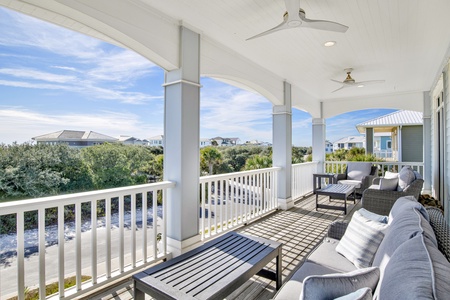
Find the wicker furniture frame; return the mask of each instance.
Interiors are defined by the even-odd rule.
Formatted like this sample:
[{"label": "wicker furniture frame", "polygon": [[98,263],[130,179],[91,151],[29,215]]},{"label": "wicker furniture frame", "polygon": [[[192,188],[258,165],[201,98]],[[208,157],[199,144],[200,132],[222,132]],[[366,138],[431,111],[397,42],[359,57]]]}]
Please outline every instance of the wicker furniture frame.
[{"label": "wicker furniture frame", "polygon": [[[393,191],[373,189],[366,189],[363,194],[361,202],[362,203],[362,207],[372,212],[383,215],[388,215],[394,203],[398,198],[411,195],[418,199],[422,189],[424,181],[421,179],[416,179],[408,186],[402,191]],[[373,180],[373,184],[379,184],[380,178],[376,178]]]}]

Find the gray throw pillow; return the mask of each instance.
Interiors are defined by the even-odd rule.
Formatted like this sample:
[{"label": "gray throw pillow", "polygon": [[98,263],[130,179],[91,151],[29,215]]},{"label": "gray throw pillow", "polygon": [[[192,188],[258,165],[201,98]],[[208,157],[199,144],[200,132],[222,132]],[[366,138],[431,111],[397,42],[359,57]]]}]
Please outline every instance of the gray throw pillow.
[{"label": "gray throw pillow", "polygon": [[384,231],[389,225],[374,221],[364,216],[358,211],[356,211],[353,216],[342,238],[336,247],[336,251],[344,256],[358,268],[363,268],[371,266],[375,254],[380,244],[384,237]]},{"label": "gray throw pillow", "polygon": [[371,300],[372,298],[372,291],[370,288],[366,287],[364,288],[362,288],[352,293],[333,299],[336,300]]},{"label": "gray throw pillow", "polygon": [[398,176],[397,178],[387,179],[389,178],[381,178],[380,181],[380,190],[386,190],[393,191],[397,190],[399,180]]},{"label": "gray throw pillow", "polygon": [[299,299],[304,300],[315,299],[313,300],[324,299],[332,299],[344,296],[366,287],[374,290],[378,282],[380,274],[379,268],[375,267],[369,267],[371,268],[360,269],[346,273],[342,273],[322,275],[314,275],[306,277],[303,282],[302,291]]},{"label": "gray throw pillow", "polygon": [[412,181],[414,181],[416,177],[413,170],[408,166],[404,166],[399,173],[399,179],[397,191],[403,191],[406,187],[410,185]]}]

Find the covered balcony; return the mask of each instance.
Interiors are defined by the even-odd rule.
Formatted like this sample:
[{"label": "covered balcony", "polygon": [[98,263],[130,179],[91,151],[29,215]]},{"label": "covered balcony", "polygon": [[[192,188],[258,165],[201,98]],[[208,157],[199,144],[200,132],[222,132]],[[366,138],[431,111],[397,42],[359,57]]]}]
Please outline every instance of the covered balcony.
[{"label": "covered balcony", "polygon": [[[346,33],[307,28],[309,22],[292,23],[297,27],[271,33],[251,40],[247,39],[279,24],[286,10],[303,12],[295,1],[271,1],[144,1],[138,0],[114,1],[36,1],[0,0],[0,5],[100,39],[137,52],[165,70],[164,161],[164,182],[154,184],[0,204],[0,215],[15,215],[16,235],[12,240],[11,272],[1,277],[0,297],[5,299],[12,293],[23,299],[30,287],[40,287],[40,298],[44,299],[44,286],[50,281],[57,281],[57,298],[78,298],[118,282],[154,263],[179,255],[227,231],[234,230],[259,218],[264,218],[249,229],[249,233],[264,236],[269,228],[275,232],[267,233],[268,237],[275,237],[282,229],[271,224],[300,212],[306,218],[290,223],[299,230],[292,233],[292,237],[307,233],[303,238],[309,242],[304,249],[310,249],[320,240],[328,223],[342,215],[335,212],[317,217],[309,200],[296,201],[312,191],[312,174],[325,171],[328,167],[325,159],[326,119],[345,112],[375,108],[405,109],[423,112],[423,162],[416,166],[424,178],[424,193],[431,194],[442,202],[447,222],[449,218],[448,143],[448,119],[450,38],[449,1],[437,1],[433,3],[402,1],[363,2],[359,1],[301,1],[308,18],[330,20],[344,24],[349,27]],[[262,94],[273,106],[273,168],[208,177],[199,177],[199,112],[201,76],[207,76]],[[312,118],[313,163],[297,165],[291,164],[292,130],[292,108],[309,112]],[[59,245],[45,250],[47,228],[44,213],[53,208],[57,218],[54,243]],[[306,252],[297,254],[284,268],[289,274]],[[64,289],[64,279],[74,275],[75,287]],[[345,81],[345,68],[355,68],[351,76],[357,81]],[[65,218],[64,207],[75,207],[75,216]],[[82,209],[88,209],[91,214],[89,220],[81,220]],[[35,238],[28,236],[27,227],[35,227]],[[322,45],[329,40],[335,42],[335,47],[326,48]],[[66,232],[65,225],[71,221],[75,230]],[[2,283],[10,274],[13,279],[11,285]],[[31,215],[35,222],[32,226],[26,222]],[[25,252],[32,247],[35,255]],[[409,162],[395,162],[401,167]],[[311,226],[297,226],[304,221]],[[277,239],[285,243],[282,233]],[[378,83],[365,86],[366,81]],[[336,163],[335,172],[342,171]],[[313,235],[311,225],[317,229]]]}]

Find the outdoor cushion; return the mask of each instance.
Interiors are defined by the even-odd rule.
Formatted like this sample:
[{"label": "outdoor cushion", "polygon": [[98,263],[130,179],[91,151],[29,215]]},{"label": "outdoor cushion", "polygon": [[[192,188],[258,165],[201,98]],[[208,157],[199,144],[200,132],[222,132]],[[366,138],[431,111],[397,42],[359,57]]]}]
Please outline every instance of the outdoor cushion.
[{"label": "outdoor cushion", "polygon": [[371,300],[372,298],[372,289],[365,287],[366,288],[362,288],[352,293],[333,299],[336,300]]},{"label": "outdoor cushion", "polygon": [[358,211],[355,211],[344,235],[336,247],[336,251],[344,256],[358,268],[362,268],[371,266],[374,256],[384,236],[384,231],[389,225],[374,221],[365,217]]},{"label": "outdoor cushion", "polygon": [[304,300],[312,299],[316,300],[325,299],[332,299],[343,296],[356,291],[362,288],[368,287],[374,290],[379,280],[380,270],[374,266],[369,268],[359,269],[351,272],[334,274],[316,275],[309,276],[304,279],[302,289],[302,293],[299,299]]},{"label": "outdoor cushion", "polygon": [[299,299],[302,289],[303,284],[303,280],[308,276],[313,275],[323,275],[332,273],[336,273],[336,271],[325,266],[311,262],[307,261],[301,265],[301,268],[296,271],[290,279],[283,284],[283,288],[278,291],[275,298],[280,300],[293,299]]},{"label": "outdoor cushion", "polygon": [[375,299],[379,295],[378,299],[448,299],[450,292],[450,285],[446,279],[450,273],[450,264],[443,255],[427,237],[420,234],[402,244],[393,254],[386,268],[375,293]]},{"label": "outdoor cushion", "polygon": [[345,180],[339,180],[338,182],[339,184],[343,184],[354,185],[356,189],[361,187],[361,181],[355,180],[351,180],[347,179]]},{"label": "outdoor cushion", "polygon": [[398,215],[402,215],[403,211],[410,207],[417,209],[426,219],[428,221],[429,221],[429,217],[427,212],[425,208],[424,208],[422,204],[420,204],[414,196],[408,195],[410,196],[404,196],[397,199],[391,209],[389,213],[389,222],[391,222]]},{"label": "outdoor cushion", "polygon": [[407,186],[411,184],[411,182],[415,180],[416,176],[411,168],[406,166],[407,167],[403,167],[399,173],[399,177],[398,175],[399,180],[397,190],[399,191],[403,191]]},{"label": "outdoor cushion", "polygon": [[384,178],[391,179],[400,177],[399,176],[399,174],[395,172],[386,171],[384,175]]},{"label": "outdoor cushion", "polygon": [[382,190],[388,190],[393,191],[397,190],[399,180],[397,176],[396,178],[381,178],[380,181],[379,189]]},{"label": "outdoor cushion", "polygon": [[405,209],[402,214],[396,215],[392,222],[389,220],[389,226],[374,258],[373,262],[373,266],[379,266],[381,270],[384,270],[390,259],[398,247],[408,240],[420,234],[425,234],[437,247],[437,241],[433,229],[425,217],[412,205],[408,206],[404,204],[400,206]]},{"label": "outdoor cushion", "polygon": [[347,165],[347,179],[350,180],[355,180],[360,181],[366,176],[371,174],[372,163],[368,162],[369,163],[363,162],[349,162]]},{"label": "outdoor cushion", "polygon": [[326,237],[322,243],[314,250],[308,258],[308,261],[323,265],[336,271],[331,273],[342,272],[347,272],[352,271],[356,269],[355,265],[343,256],[336,251],[336,247],[340,241],[329,237]]}]

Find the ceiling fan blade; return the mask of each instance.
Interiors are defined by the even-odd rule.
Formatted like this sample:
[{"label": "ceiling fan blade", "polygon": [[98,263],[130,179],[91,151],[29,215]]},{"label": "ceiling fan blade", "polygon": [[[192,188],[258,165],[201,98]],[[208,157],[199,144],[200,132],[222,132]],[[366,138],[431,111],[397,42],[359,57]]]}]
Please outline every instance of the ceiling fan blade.
[{"label": "ceiling fan blade", "polygon": [[340,84],[344,84],[342,83],[344,82],[336,80],[332,79],[330,79],[332,81]]},{"label": "ceiling fan blade", "polygon": [[337,89],[332,91],[331,93],[333,93],[342,89],[347,86],[343,85],[341,87]]},{"label": "ceiling fan blade", "polygon": [[345,33],[348,29],[349,27],[342,24],[330,21],[322,20],[314,20],[308,19],[300,14],[299,16],[302,21],[301,27],[303,27],[321,30],[338,32]]},{"label": "ceiling fan blade", "polygon": [[363,86],[367,85],[378,84],[383,83],[386,81],[384,80],[371,80],[367,81],[364,81],[355,83],[358,85],[365,85]]},{"label": "ceiling fan blade", "polygon": [[270,34],[277,31],[289,28],[292,28],[288,26],[287,25],[286,21],[283,21],[282,23],[273,28],[256,35],[251,37],[245,40],[248,41],[259,37]]}]

